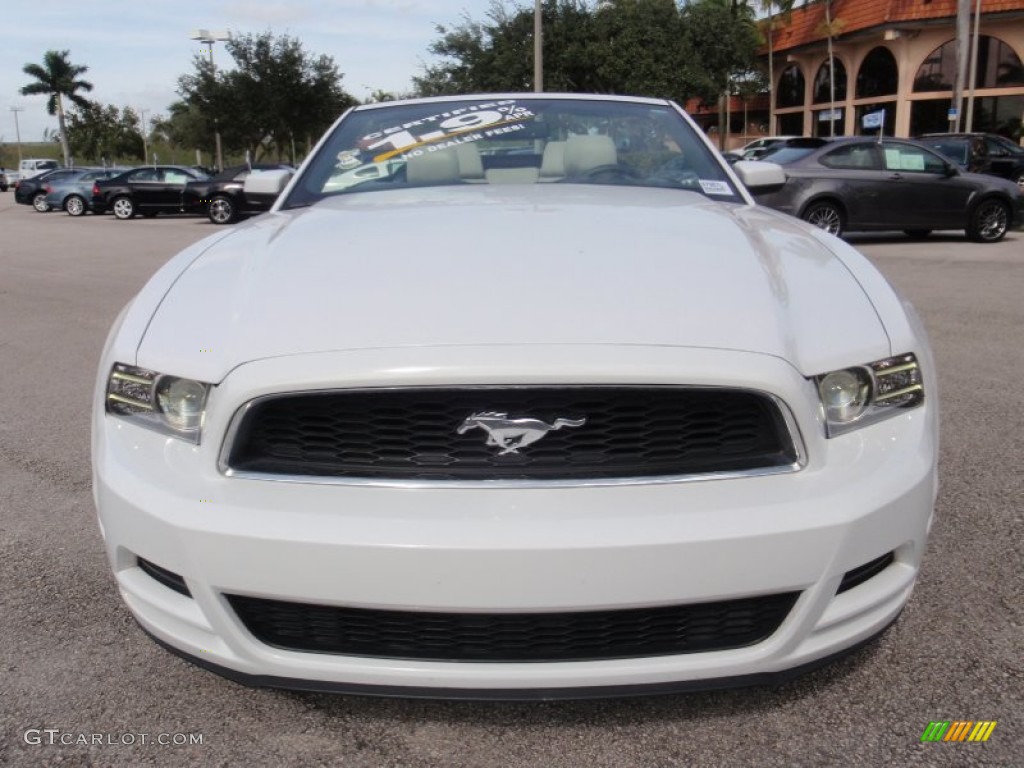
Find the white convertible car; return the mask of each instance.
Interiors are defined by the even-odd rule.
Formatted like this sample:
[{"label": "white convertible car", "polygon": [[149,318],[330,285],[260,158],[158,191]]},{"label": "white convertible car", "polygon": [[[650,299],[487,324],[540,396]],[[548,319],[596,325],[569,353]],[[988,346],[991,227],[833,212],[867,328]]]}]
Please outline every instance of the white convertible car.
[{"label": "white convertible car", "polygon": [[779,682],[814,667],[882,633],[909,599],[925,546],[936,494],[937,408],[935,372],[925,335],[913,310],[860,254],[838,239],[795,219],[754,205],[747,189],[782,183],[781,169],[767,163],[727,165],[679,107],[668,101],[618,97],[514,94],[365,104],[342,115],[294,177],[268,171],[248,183],[284,188],[270,213],[203,240],[170,260],[117,318],[101,357],[93,423],[94,494],[117,587],[142,628],[167,648],[232,679],[252,685],[389,695],[489,698],[593,697]]}]

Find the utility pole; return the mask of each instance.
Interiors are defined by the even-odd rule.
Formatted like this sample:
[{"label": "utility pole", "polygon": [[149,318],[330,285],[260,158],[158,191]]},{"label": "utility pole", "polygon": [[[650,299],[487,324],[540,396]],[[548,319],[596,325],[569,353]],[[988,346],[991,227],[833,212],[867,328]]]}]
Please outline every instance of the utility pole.
[{"label": "utility pole", "polygon": [[535,0],[534,25],[534,92],[543,92],[543,36],[542,13],[542,0]]},{"label": "utility pole", "polygon": [[22,160],[22,152],[20,136],[20,130],[18,116],[19,112],[24,111],[24,107],[19,107],[11,106],[9,110],[13,113],[16,127],[16,136],[19,167]]},{"label": "utility pole", "polygon": [[[221,41],[221,42],[230,40],[230,35],[226,32],[212,32],[206,29],[197,29],[192,32],[191,39],[207,44],[212,77],[216,78],[216,70],[214,61],[213,48],[215,42]],[[216,163],[218,172],[223,170],[223,163],[221,137],[216,117],[214,117],[216,154]]]},{"label": "utility pole", "polygon": [[148,147],[146,123],[146,113],[151,110],[144,109],[139,109],[140,119],[140,127],[144,149],[144,165],[148,164]]},{"label": "utility pole", "polygon": [[971,0],[958,0],[957,9],[956,38],[956,79],[953,95],[951,124],[950,128],[954,132],[960,132],[965,82],[967,76],[968,52],[970,41],[970,22]]},{"label": "utility pole", "polygon": [[977,72],[979,37],[979,31],[981,19],[981,0],[977,0],[969,66],[968,87],[968,96],[966,112],[965,130],[969,132],[973,131],[973,126],[975,91]]}]

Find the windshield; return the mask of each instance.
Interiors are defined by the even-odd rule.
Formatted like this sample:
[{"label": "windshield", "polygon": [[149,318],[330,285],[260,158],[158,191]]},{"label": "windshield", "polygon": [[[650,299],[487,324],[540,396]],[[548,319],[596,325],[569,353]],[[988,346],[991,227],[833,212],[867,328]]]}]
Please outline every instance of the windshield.
[{"label": "windshield", "polygon": [[572,99],[523,98],[443,100],[358,108],[338,125],[296,183],[282,207],[308,205],[329,196],[429,186],[561,183],[656,187],[697,192],[722,201],[745,202],[722,166],[684,117],[670,105],[623,101]]},{"label": "windshield", "polygon": [[807,156],[816,150],[818,147],[800,147],[782,146],[777,148],[771,148],[757,158],[757,160],[769,162],[783,165],[794,162]]},{"label": "windshield", "polygon": [[968,153],[968,141],[952,139],[954,140],[930,141],[926,142],[928,146],[940,152],[948,158],[962,165],[967,165],[969,160]]}]

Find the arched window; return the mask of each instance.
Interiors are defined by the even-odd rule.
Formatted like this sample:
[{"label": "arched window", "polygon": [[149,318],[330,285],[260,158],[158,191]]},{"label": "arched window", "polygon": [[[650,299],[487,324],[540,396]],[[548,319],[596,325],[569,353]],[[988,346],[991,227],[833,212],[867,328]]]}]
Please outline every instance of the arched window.
[{"label": "arched window", "polygon": [[[825,61],[819,69],[813,84],[813,103],[826,103],[832,101],[829,71],[829,62]],[[835,101],[844,101],[846,97],[847,85],[847,79],[845,67],[837,58],[833,57],[832,62],[834,70],[834,90]]]},{"label": "arched window", "polygon": [[776,108],[782,108],[802,106],[805,100],[805,79],[798,64],[790,64],[782,73],[780,77],[776,99]]},{"label": "arched window", "polygon": [[856,98],[872,98],[896,94],[898,89],[898,66],[895,58],[888,48],[880,46],[870,51],[861,65],[857,75],[856,86]]},{"label": "arched window", "polygon": [[1020,58],[1010,46],[997,38],[986,36],[979,38],[976,88],[990,88],[1024,86],[1024,66]]},{"label": "arched window", "polygon": [[[980,36],[978,47],[977,74],[975,88],[1011,87],[1024,85],[1024,67],[1019,57],[1012,48],[997,38],[989,36]],[[918,71],[914,81],[914,92],[951,91],[956,78],[956,40],[950,40],[932,52],[924,61]]]}]

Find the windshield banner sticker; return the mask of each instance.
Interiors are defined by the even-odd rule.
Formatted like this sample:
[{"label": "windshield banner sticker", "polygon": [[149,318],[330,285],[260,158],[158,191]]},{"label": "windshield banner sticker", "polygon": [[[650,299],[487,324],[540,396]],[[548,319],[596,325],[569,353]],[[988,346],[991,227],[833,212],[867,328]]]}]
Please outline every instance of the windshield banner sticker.
[{"label": "windshield banner sticker", "polygon": [[385,150],[372,158],[374,162],[381,162],[400,154],[406,157],[422,154],[423,150],[433,151],[521,129],[520,121],[531,119],[535,115],[527,108],[518,105],[512,100],[504,100],[455,109],[387,128],[364,136],[358,143],[359,148],[366,151]]},{"label": "windshield banner sticker", "polygon": [[723,181],[699,179],[699,184],[704,193],[708,195],[732,195],[733,193],[728,183]]}]

